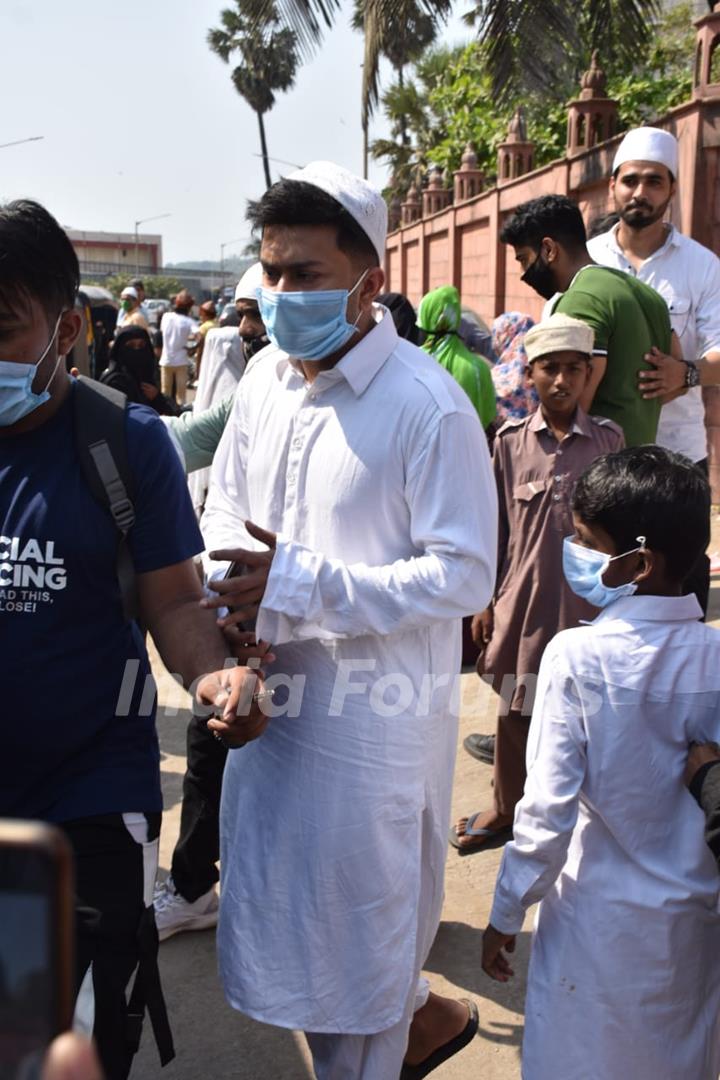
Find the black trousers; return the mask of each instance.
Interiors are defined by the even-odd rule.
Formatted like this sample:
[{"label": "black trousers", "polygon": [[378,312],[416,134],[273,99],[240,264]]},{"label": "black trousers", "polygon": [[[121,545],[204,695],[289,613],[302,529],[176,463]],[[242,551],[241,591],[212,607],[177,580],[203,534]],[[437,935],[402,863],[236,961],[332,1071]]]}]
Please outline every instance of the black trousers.
[{"label": "black trousers", "polygon": [[[710,560],[704,551],[699,557],[685,581],[683,588],[686,593],[695,593],[705,616],[708,608],[710,584]],[[702,471],[706,478],[709,476],[708,458],[696,462],[696,467]]]},{"label": "black trousers", "polygon": [[[71,842],[75,859],[76,891],[76,994],[83,988],[76,1010],[84,1020],[90,1006],[94,1012],[93,1032],[106,1080],[126,1080],[139,1042],[143,1015],[147,1004],[164,1064],[174,1055],[157,968],[158,941],[152,905],[144,903],[151,895],[156,861],[155,846],[160,830],[161,813],[145,814],[147,845],[133,837],[121,814],[98,816],[65,823],[62,827]],[[129,1003],[125,993],[135,971],[137,975]]]},{"label": "black trousers", "polygon": [[175,886],[186,901],[192,902],[210,890],[219,880],[217,864],[219,857],[219,813],[222,778],[228,750],[211,734],[207,726],[207,719],[193,716],[188,724],[187,735],[187,767],[183,782],[183,797],[179,838],[173,853],[171,872]]}]

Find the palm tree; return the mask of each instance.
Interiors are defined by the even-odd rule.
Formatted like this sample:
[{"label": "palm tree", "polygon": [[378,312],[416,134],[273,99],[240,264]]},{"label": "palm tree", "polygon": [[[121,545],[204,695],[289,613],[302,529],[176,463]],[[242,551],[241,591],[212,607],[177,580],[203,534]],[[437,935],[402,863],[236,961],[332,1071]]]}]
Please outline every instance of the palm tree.
[{"label": "palm tree", "polygon": [[220,18],[223,27],[208,30],[207,40],[211,50],[227,63],[235,53],[241,62],[234,69],[231,77],[236,90],[246,101],[257,115],[266,186],[270,187],[272,183],[270,172],[264,117],[274,106],[277,92],[286,91],[292,87],[300,60],[298,36],[294,30],[283,25],[273,0],[235,0],[235,7],[222,10]]},{"label": "palm tree", "polygon": [[[653,23],[663,9],[663,0],[476,0],[467,20],[478,27],[480,40],[488,46],[488,69],[499,99],[507,100],[517,92],[553,87],[558,64],[565,83],[569,59],[578,70],[588,60],[592,51],[598,49],[601,57],[627,58],[633,67],[650,37]],[[258,0],[268,5],[277,3],[277,9],[283,19],[297,34],[302,51],[307,54],[322,38],[324,27],[330,27],[340,7],[340,0]],[[377,92],[377,58],[383,50],[383,43],[390,20],[401,21],[409,0],[364,0],[366,36],[364,98],[370,101]],[[436,10],[433,0],[417,0],[418,9],[433,17]]]},{"label": "palm tree", "polygon": [[390,138],[375,139],[369,148],[374,159],[384,161],[389,165],[392,178],[390,186],[393,194],[403,194],[414,179],[428,167],[428,153],[442,136],[438,129],[440,119],[434,112],[429,102],[430,93],[459,59],[464,51],[462,47],[450,47],[437,45],[427,50],[415,66],[413,77],[401,83],[399,79],[383,91],[382,100],[385,115],[390,124]]},{"label": "palm tree", "polygon": [[654,24],[663,11],[663,0],[476,0],[475,7],[464,16],[466,22],[477,27],[480,42],[485,45],[489,72],[498,101],[504,102],[523,92],[562,90],[570,83],[574,83],[595,49],[606,60],[627,64],[629,70],[634,68],[652,36]]},{"label": "palm tree", "polygon": [[[355,0],[352,21],[353,29],[364,31],[365,38],[365,53],[363,66],[362,115],[363,127],[367,127],[379,97],[379,64],[381,56],[386,56],[396,72],[399,86],[403,88],[405,67],[420,58],[436,38],[440,24],[446,20],[453,0],[395,0],[391,8],[385,0]],[[401,117],[400,134],[402,143],[408,142],[406,127]]]}]

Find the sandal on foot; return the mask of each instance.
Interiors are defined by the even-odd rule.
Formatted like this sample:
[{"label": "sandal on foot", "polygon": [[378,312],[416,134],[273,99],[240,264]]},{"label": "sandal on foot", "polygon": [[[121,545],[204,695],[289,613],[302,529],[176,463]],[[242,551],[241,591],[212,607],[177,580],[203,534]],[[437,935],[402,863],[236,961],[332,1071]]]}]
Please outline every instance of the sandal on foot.
[{"label": "sandal on foot", "polygon": [[434,1052],[421,1062],[415,1065],[404,1064],[400,1076],[400,1080],[421,1080],[450,1058],[459,1052],[469,1044],[476,1035],[479,1025],[479,1018],[477,1006],[474,1002],[468,999],[459,999],[468,1007],[469,1017],[466,1027],[455,1037],[437,1048]]},{"label": "sandal on foot", "polygon": [[[512,838],[512,826],[506,826],[499,829],[475,828],[474,824],[483,813],[482,811],[471,815],[467,820],[464,833],[458,834],[455,826],[451,826],[448,839],[451,845],[456,848],[461,855],[468,854],[493,847],[502,845]],[[479,842],[469,845],[460,843],[463,836],[477,838]]]}]

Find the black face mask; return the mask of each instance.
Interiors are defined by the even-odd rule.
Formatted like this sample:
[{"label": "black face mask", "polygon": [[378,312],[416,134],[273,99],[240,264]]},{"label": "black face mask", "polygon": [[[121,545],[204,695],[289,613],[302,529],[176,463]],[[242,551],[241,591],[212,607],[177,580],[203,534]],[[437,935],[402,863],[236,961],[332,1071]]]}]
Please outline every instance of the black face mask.
[{"label": "black face mask", "polygon": [[521,281],[527,284],[532,288],[542,297],[547,300],[551,299],[557,291],[552,268],[544,261],[541,250],[535,260],[527,269],[521,277]]},{"label": "black face mask", "polygon": [[261,335],[253,337],[242,338],[242,346],[246,364],[261,350],[270,343],[269,338],[265,335]]}]

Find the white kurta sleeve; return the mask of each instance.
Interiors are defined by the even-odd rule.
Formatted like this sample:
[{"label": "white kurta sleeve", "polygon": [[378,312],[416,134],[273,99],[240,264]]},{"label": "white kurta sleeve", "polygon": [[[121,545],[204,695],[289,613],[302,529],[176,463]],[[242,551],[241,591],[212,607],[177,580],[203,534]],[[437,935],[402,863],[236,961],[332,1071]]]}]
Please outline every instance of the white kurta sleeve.
[{"label": "white kurta sleeve", "polygon": [[710,352],[720,351],[720,260],[713,255],[707,261],[707,265],[704,269],[702,294],[697,298],[695,316],[699,350],[699,356],[684,357],[689,360],[696,360]]},{"label": "white kurta sleeve", "polygon": [[531,721],[527,752],[528,774],[523,797],[516,809],[512,841],[505,846],[489,922],[502,933],[515,934],[520,932],[527,909],[542,898],[557,878],[565,862],[570,838],[577,820],[580,790],[586,773],[585,734],[583,720],[584,705],[580,687],[560,659],[559,639],[555,638],[548,647],[541,661],[536,698]]},{"label": "white kurta sleeve", "polygon": [[212,561],[208,557],[207,552],[218,549],[244,547],[251,550],[259,546],[255,540],[248,535],[244,522],[249,519],[249,504],[246,481],[248,441],[242,395],[236,394],[231,414],[222,436],[213,460],[209,488],[204,512],[200,524],[206,549],[203,560],[206,577],[212,579],[224,574],[230,564]]},{"label": "white kurta sleeve", "polygon": [[385,635],[420,627],[436,621],[458,618],[484,609],[492,593],[496,569],[497,497],[484,435],[475,415],[458,411],[440,416],[432,432],[423,432],[409,449],[406,467],[405,497],[409,509],[411,541],[419,555],[383,565],[347,564],[336,558],[328,558],[280,535],[258,621],[258,635],[274,644],[312,638],[348,638],[366,634]]}]

